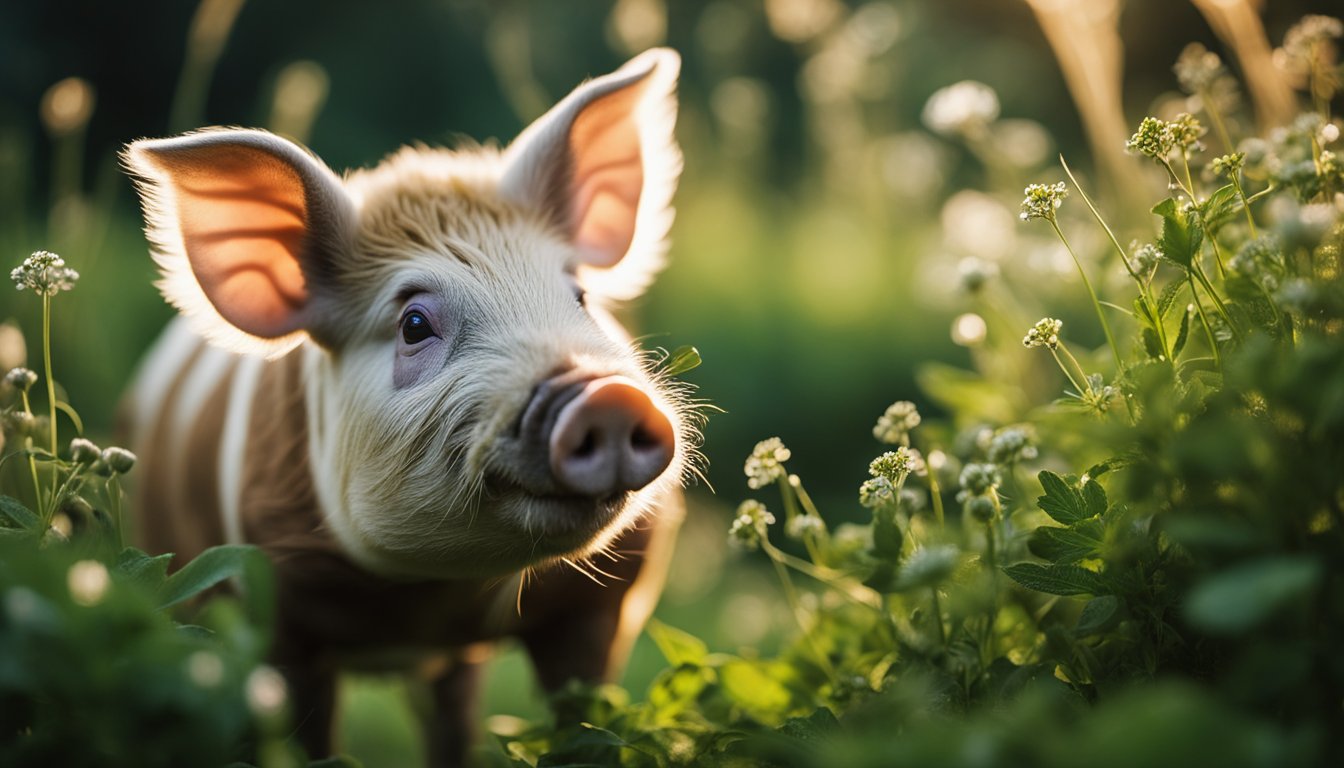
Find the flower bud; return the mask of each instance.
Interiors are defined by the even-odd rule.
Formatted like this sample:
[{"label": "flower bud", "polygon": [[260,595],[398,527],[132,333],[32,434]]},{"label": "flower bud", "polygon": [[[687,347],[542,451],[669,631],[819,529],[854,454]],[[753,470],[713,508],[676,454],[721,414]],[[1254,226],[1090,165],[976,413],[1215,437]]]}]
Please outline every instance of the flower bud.
[{"label": "flower bud", "polygon": [[37,419],[31,414],[24,411],[13,411],[5,415],[5,425],[8,430],[13,433],[15,437],[22,438],[31,435],[36,431],[37,425]]},{"label": "flower bud", "polygon": [[16,367],[9,371],[5,377],[5,382],[20,392],[28,392],[37,380],[37,374],[28,368],[20,367]]},{"label": "flower bud", "polygon": [[131,452],[121,447],[109,447],[101,452],[101,461],[115,474],[123,474],[130,471],[136,460],[136,456]]},{"label": "flower bud", "polygon": [[981,522],[986,522],[993,518],[996,510],[995,507],[994,499],[987,495],[981,496],[969,496],[964,503],[964,510],[967,515]]},{"label": "flower bud", "polygon": [[73,438],[70,444],[70,452],[71,460],[78,464],[85,465],[93,464],[101,455],[100,449],[92,442],[84,438]]}]

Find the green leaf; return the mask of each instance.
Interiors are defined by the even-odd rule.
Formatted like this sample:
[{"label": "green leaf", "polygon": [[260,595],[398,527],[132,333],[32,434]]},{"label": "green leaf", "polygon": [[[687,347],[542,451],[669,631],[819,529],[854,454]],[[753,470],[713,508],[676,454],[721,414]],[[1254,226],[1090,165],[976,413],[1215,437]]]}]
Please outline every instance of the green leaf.
[{"label": "green leaf", "polygon": [[1151,359],[1160,359],[1164,357],[1165,353],[1160,342],[1158,335],[1154,329],[1149,327],[1143,327],[1141,330],[1141,336],[1145,351]]},{"label": "green leaf", "polygon": [[[1070,564],[1096,556],[1102,543],[1099,536],[1090,535],[1092,531],[1048,526],[1037,527],[1028,540],[1028,549],[1036,556],[1054,563]],[[1095,526],[1095,521],[1090,521]]]},{"label": "green leaf", "polygon": [[1191,623],[1209,632],[1219,634],[1236,634],[1252,628],[1267,619],[1281,606],[1316,586],[1321,576],[1321,564],[1317,560],[1304,557],[1281,556],[1266,558],[1230,568],[1207,578],[1192,590],[1185,606],[1185,613]]},{"label": "green leaf", "polygon": [[1203,205],[1204,218],[1213,232],[1219,229],[1231,215],[1235,214],[1240,207],[1240,200],[1233,185],[1229,183],[1214,192]]},{"label": "green leaf", "polygon": [[1113,470],[1120,469],[1132,465],[1135,460],[1135,455],[1121,455],[1112,457],[1090,467],[1086,472],[1086,476],[1094,480]]},{"label": "green leaf", "polygon": [[668,376],[676,376],[699,367],[702,363],[702,357],[695,346],[680,346],[670,353],[663,366],[663,372]]},{"label": "green leaf", "polygon": [[653,618],[647,626],[647,632],[670,666],[680,666],[684,664],[702,664],[708,654],[708,647],[703,641],[691,634],[666,624]]},{"label": "green leaf", "polygon": [[1164,319],[1185,287],[1188,283],[1178,280],[1172,280],[1163,290],[1158,299],[1158,315]]},{"label": "green leaf", "polygon": [[1038,479],[1041,483],[1045,494],[1037,498],[1037,506],[1058,522],[1068,525],[1090,516],[1081,494],[1060,476],[1047,470],[1042,470],[1038,475]]},{"label": "green leaf", "polygon": [[191,598],[229,578],[245,575],[251,564],[257,561],[265,562],[265,555],[256,547],[244,545],[224,545],[209,548],[166,580],[159,591],[159,609],[168,608]]},{"label": "green leaf", "polygon": [[739,659],[734,659],[724,664],[719,671],[721,685],[728,698],[750,712],[762,714],[781,714],[789,709],[792,702],[792,696],[784,685],[766,673],[760,663]]},{"label": "green leaf", "polygon": [[1191,262],[1198,253],[1203,235],[1196,222],[1191,222],[1173,198],[1167,198],[1152,209],[1152,213],[1159,215],[1163,219],[1161,235],[1158,244],[1166,258],[1186,269],[1190,268]]},{"label": "green leaf", "polygon": [[39,517],[18,500],[8,496],[0,496],[0,516],[14,523],[15,527],[26,530],[36,530],[41,526]]},{"label": "green leaf", "polygon": [[1148,327],[1155,327],[1157,322],[1152,310],[1144,297],[1141,296],[1134,299],[1134,317],[1143,324]]},{"label": "green leaf", "polygon": [[1033,563],[1019,563],[1002,568],[1004,572],[1023,587],[1044,593],[1065,596],[1084,594],[1102,595],[1109,592],[1099,574],[1075,565],[1044,565]]},{"label": "green leaf", "polygon": [[1103,487],[1094,479],[1089,479],[1082,487],[1082,494],[1086,512],[1089,517],[1096,517],[1104,514],[1109,506],[1107,495]]},{"label": "green leaf", "polygon": [[1189,330],[1192,316],[1194,312],[1193,307],[1187,306],[1186,311],[1183,313],[1178,333],[1173,348],[1172,356],[1174,360],[1183,349],[1188,339]]},{"label": "green leaf", "polygon": [[806,718],[796,717],[787,719],[777,730],[781,733],[804,743],[823,741],[840,733],[842,727],[832,711],[825,707],[820,707]]},{"label": "green leaf", "polygon": [[902,552],[903,540],[903,534],[896,519],[894,509],[877,509],[873,517],[873,554],[878,558],[895,562],[899,560]]},{"label": "green leaf", "polygon": [[1109,630],[1117,624],[1121,615],[1119,599],[1112,595],[1104,595],[1090,600],[1084,607],[1080,614],[1074,630],[1077,635],[1084,636],[1095,634]]},{"label": "green leaf", "polygon": [[125,580],[147,591],[155,591],[161,588],[167,577],[167,569],[174,554],[169,553],[151,557],[144,552],[133,547],[127,547],[119,554],[113,570]]}]

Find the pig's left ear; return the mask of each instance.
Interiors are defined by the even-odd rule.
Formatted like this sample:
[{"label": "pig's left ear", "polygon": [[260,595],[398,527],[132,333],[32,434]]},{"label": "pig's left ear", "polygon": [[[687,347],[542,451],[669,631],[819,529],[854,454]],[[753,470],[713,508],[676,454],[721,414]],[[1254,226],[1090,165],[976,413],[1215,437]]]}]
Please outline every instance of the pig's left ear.
[{"label": "pig's left ear", "polygon": [[666,237],[674,215],[670,204],[682,166],[682,157],[673,134],[677,108],[675,89],[681,59],[670,49],[652,49],[635,58],[615,72],[584,83],[524,131],[506,151],[501,190],[506,197],[541,210],[568,234],[581,258],[579,276],[588,292],[616,299],[632,298],[642,293],[662,265],[667,246]]},{"label": "pig's left ear", "polygon": [[355,208],[334,172],[299,146],[263,130],[213,129],[174,138],[136,141],[123,152],[123,161],[137,179],[146,219],[146,228],[162,277],[158,284],[165,297],[207,338],[234,351],[275,356],[291,349],[307,335],[323,336],[313,301],[323,285],[332,286],[338,260],[348,253]]}]

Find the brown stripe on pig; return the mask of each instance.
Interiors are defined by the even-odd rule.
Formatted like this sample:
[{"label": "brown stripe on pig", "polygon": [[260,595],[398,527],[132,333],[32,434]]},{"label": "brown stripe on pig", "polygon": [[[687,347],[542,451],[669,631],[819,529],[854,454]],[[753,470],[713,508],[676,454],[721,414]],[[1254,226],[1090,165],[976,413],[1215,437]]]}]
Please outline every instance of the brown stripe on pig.
[{"label": "brown stripe on pig", "polygon": [[218,437],[223,427],[230,376],[236,365],[235,359],[226,362],[216,381],[194,382],[207,393],[198,410],[186,415],[186,430],[173,419],[182,411],[186,387],[194,375],[200,376],[199,365],[202,357],[223,354],[206,348],[204,341],[198,341],[179,368],[155,414],[132,414],[132,419],[139,419],[147,428],[138,430],[143,436],[136,446],[141,470],[137,473],[133,507],[139,541],[151,552],[172,552],[176,554],[171,567],[180,567],[209,547],[223,543],[224,536],[220,510],[218,475],[219,453]]}]

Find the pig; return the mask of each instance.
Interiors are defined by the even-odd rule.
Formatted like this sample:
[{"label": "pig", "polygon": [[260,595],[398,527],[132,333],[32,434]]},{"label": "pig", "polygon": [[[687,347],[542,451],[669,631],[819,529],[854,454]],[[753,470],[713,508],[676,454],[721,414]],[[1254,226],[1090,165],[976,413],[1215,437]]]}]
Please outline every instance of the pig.
[{"label": "pig", "polygon": [[217,543],[252,543],[267,552],[275,568],[278,612],[271,661],[287,680],[297,738],[312,757],[329,755],[336,675],[341,668],[415,670],[428,676],[435,704],[425,727],[432,765],[458,765],[465,759],[475,723],[472,706],[479,670],[491,643],[512,636],[527,648],[542,688],[552,692],[572,679],[602,682],[616,674],[657,601],[683,507],[681,487],[695,457],[696,413],[682,386],[666,378],[613,318],[614,304],[641,295],[663,263],[682,157],[673,135],[679,56],[656,48],[577,88],[505,147],[402,148],[374,167],[338,176],[305,148],[265,131],[222,127],[129,144],[123,162],[137,182],[162,294],[180,313],[149,353],[128,396],[125,421],[141,475],[133,502],[139,539],[151,552],[175,552],[179,564]]}]

